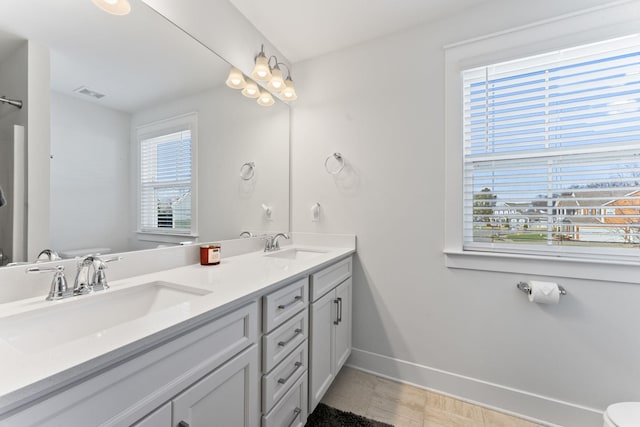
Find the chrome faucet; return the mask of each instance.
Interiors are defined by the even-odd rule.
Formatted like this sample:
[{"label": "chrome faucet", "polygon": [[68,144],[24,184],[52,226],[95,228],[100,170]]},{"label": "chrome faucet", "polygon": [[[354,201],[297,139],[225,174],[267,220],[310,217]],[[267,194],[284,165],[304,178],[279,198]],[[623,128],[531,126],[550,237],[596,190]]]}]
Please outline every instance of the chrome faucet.
[{"label": "chrome faucet", "polygon": [[280,249],[279,242],[279,237],[282,237],[286,239],[290,239],[289,235],[285,233],[278,233],[273,237],[272,250],[278,250]]},{"label": "chrome faucet", "polygon": [[269,252],[279,250],[280,248],[278,239],[281,237],[287,239],[291,238],[285,233],[279,233],[273,236],[266,236],[265,239],[265,245],[264,252]]},{"label": "chrome faucet", "polygon": [[[95,291],[107,290],[109,287],[107,283],[105,271],[107,262],[117,261],[123,258],[119,257],[116,257],[104,260],[96,255],[88,255],[83,260],[78,263],[78,268],[74,284],[73,291],[75,295],[80,295]],[[93,275],[90,274],[93,267]]]},{"label": "chrome faucet", "polygon": [[[109,288],[104,270],[106,269],[106,263],[123,259],[120,257],[114,257],[109,259],[103,260],[97,256],[89,255],[79,262],[73,289],[69,289],[64,272],[64,266],[60,265],[55,267],[43,268],[34,266],[26,269],[25,273],[38,273],[53,272],[54,276],[51,285],[50,291],[46,299],[49,300],[57,300],[88,293],[94,291],[104,290]],[[93,267],[93,275],[90,274]]]},{"label": "chrome faucet", "polygon": [[[74,283],[73,291],[75,295],[80,295],[88,293],[93,290],[93,283],[95,279],[95,273],[96,271],[94,261],[99,258],[97,256],[89,255],[79,262],[77,266],[77,271]],[[92,266],[94,270],[94,275],[90,277],[90,273]]]},{"label": "chrome faucet", "polygon": [[54,276],[51,283],[50,291],[46,299],[50,301],[62,299],[73,296],[74,294],[72,290],[68,289],[67,282],[64,272],[64,266],[58,264],[58,266],[51,268],[30,267],[24,272],[29,273],[37,273],[54,272]]},{"label": "chrome faucet", "polygon": [[43,249],[38,255],[35,262],[44,262],[51,261],[60,260],[62,259],[58,253],[54,250],[50,249]]}]

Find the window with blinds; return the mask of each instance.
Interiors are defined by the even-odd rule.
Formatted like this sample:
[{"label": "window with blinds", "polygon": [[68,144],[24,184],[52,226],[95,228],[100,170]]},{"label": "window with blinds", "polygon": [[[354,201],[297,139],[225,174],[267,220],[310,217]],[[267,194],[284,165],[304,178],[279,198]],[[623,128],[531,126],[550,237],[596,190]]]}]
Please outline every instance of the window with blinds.
[{"label": "window with blinds", "polygon": [[168,131],[154,131],[151,136],[139,136],[140,156],[140,166],[139,209],[140,231],[154,233],[184,235],[192,234],[192,149],[192,132],[190,128],[175,130],[175,128]]},{"label": "window with blinds", "polygon": [[640,35],[626,37],[462,71],[464,101],[464,177],[463,248],[469,250],[537,254],[627,257],[637,259],[640,245]]}]

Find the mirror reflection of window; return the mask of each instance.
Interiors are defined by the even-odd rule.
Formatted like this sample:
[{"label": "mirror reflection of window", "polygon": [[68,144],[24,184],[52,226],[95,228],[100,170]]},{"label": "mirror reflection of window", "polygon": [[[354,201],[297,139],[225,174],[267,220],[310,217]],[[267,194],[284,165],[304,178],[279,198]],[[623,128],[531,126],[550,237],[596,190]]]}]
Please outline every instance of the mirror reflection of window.
[{"label": "mirror reflection of window", "polygon": [[193,209],[195,196],[192,190],[195,177],[192,173],[196,138],[196,129],[197,117],[195,113],[164,121],[138,127],[139,154],[140,158],[139,168],[139,232],[179,235],[193,235],[197,232],[195,221],[193,221]]}]

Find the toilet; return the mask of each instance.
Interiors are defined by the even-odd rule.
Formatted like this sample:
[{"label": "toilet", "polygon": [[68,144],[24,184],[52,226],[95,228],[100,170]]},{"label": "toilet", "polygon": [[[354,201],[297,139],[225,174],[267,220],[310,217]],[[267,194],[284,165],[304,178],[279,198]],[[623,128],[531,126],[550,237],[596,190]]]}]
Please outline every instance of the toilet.
[{"label": "toilet", "polygon": [[622,402],[608,406],[604,414],[604,427],[640,427],[640,402]]}]

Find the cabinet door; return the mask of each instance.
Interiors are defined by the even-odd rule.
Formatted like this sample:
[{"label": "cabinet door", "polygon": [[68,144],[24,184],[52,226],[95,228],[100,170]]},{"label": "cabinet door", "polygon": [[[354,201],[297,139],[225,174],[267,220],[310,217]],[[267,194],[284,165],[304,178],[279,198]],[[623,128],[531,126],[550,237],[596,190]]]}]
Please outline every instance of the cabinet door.
[{"label": "cabinet door", "polygon": [[132,427],[172,427],[171,408],[171,402],[166,403],[141,420],[133,424]]},{"label": "cabinet door", "polygon": [[250,348],[202,379],[173,399],[173,426],[205,427],[254,427],[258,426],[259,409],[258,388],[259,376],[257,347],[254,343]]},{"label": "cabinet door", "polygon": [[348,358],[351,353],[352,341],[352,312],[351,308],[352,302],[352,279],[350,278],[336,288],[336,298],[338,302],[337,307],[337,315],[338,323],[335,327],[335,366],[334,375],[338,375],[337,374]]},{"label": "cabinet door", "polygon": [[320,401],[334,379],[334,320],[336,320],[336,304],[335,291],[331,291],[311,305],[311,320],[309,374],[309,412],[310,414]]}]

